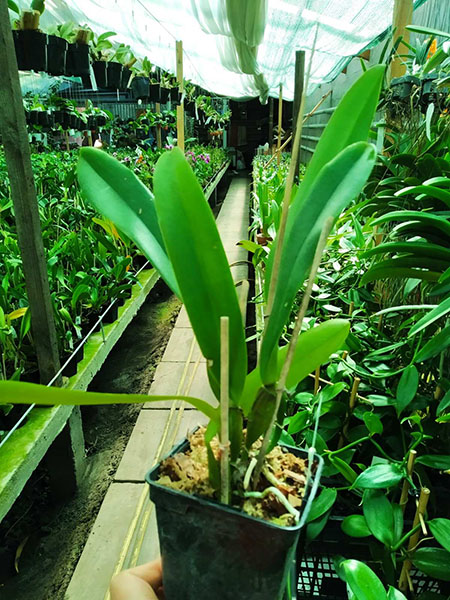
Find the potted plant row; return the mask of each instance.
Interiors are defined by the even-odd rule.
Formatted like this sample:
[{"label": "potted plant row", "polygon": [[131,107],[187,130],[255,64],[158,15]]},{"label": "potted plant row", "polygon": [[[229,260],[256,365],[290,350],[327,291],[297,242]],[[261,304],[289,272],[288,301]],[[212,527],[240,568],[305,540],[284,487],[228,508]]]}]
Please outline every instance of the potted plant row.
[{"label": "potted plant row", "polygon": [[[312,446],[305,451],[280,444],[285,413],[285,393],[341,347],[350,329],[346,320],[334,319],[299,335],[328,233],[344,207],[361,191],[375,163],[376,150],[366,141],[379,96],[384,69],[376,66],[366,71],[344,97],[323,134],[296,195],[291,201],[292,188],[287,185],[282,210],[286,234],[272,250],[272,275],[265,280],[265,296],[269,307],[257,367],[248,373],[247,352],[241,306],[212,212],[183,153],[176,148],[160,156],[154,175],[154,197],[128,169],[98,149],[82,149],[77,173],[85,198],[139,246],[175,293],[182,297],[198,343],[205,358],[211,388],[219,403],[217,408],[199,398],[181,397],[208,417],[209,425],[174,449],[170,456],[150,471],[147,477],[156,506],[163,567],[163,583],[166,600],[217,599],[281,600],[294,562],[300,532],[305,523],[319,482],[322,462]],[[175,397],[98,394],[5,381],[0,382],[0,402],[77,405],[102,403],[156,401]],[[308,282],[292,338],[287,346],[278,346],[296,294],[308,275]],[[189,493],[177,490],[176,466],[187,462],[202,474]],[[297,135],[294,153],[298,151],[299,139]]]}]

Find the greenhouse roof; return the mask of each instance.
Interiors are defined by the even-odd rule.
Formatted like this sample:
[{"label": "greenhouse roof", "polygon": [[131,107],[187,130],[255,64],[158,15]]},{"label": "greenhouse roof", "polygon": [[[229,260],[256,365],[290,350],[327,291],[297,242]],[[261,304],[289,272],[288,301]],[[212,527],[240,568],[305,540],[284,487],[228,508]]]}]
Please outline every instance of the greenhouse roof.
[{"label": "greenhouse roof", "polygon": [[[46,8],[41,20],[43,26],[70,21],[82,25],[86,24],[98,34],[108,31],[117,32],[116,42],[128,44],[137,57],[148,56],[151,62],[167,70],[175,72],[175,40],[183,40],[185,78],[214,93],[235,98],[259,96],[264,103],[268,95],[278,96],[279,83],[283,83],[283,97],[292,101],[294,92],[295,50],[305,50],[307,65],[317,29],[316,49],[313,60],[308,93],[320,84],[334,79],[342,70],[350,58],[378,41],[386,33],[392,22],[394,0],[248,0],[126,0],[46,0]],[[20,0],[21,9],[29,6],[29,1]],[[427,0],[415,0],[415,8]]]}]

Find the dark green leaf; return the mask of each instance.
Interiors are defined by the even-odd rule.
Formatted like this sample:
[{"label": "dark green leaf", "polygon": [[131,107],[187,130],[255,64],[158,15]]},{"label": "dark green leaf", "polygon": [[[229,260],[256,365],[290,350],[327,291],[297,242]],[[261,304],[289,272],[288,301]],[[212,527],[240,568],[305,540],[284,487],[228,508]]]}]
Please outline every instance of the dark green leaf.
[{"label": "dark green leaf", "polygon": [[446,470],[450,469],[450,455],[423,455],[416,458],[416,463],[422,464],[429,467],[442,470]]},{"label": "dark green leaf", "polygon": [[213,215],[200,186],[184,155],[178,147],[160,156],[156,166],[154,176],[155,201],[159,222],[167,250],[196,339],[204,356],[208,362],[208,376],[214,393],[219,397],[220,367],[220,320],[222,316],[229,316],[230,376],[230,398],[235,404],[239,402],[247,371],[247,359],[243,323],[237,295],[228,262]]},{"label": "dark green leaf", "polygon": [[363,510],[365,519],[367,524],[375,538],[390,548],[394,541],[394,519],[392,506],[382,490],[378,489],[368,489],[364,492],[363,499]]},{"label": "dark green leaf", "polygon": [[270,423],[275,409],[276,401],[275,393],[265,388],[261,388],[253,405],[248,418],[246,441],[246,445],[247,449],[250,449],[252,445],[260,436],[264,434]]},{"label": "dark green leaf", "polygon": [[366,411],[363,416],[364,423],[365,423],[368,430],[371,435],[377,434],[381,434],[383,431],[383,426],[381,420],[378,415],[372,412]]},{"label": "dark green leaf", "polygon": [[307,426],[309,418],[311,413],[307,410],[298,412],[289,419],[288,429],[288,433],[294,435],[302,430]]},{"label": "dark green leaf", "polygon": [[437,355],[450,346],[450,324],[433,337],[422,347],[418,353],[415,358],[415,362],[422,362],[427,360]]},{"label": "dark green leaf", "polygon": [[334,504],[337,498],[337,491],[333,488],[323,488],[320,494],[313,500],[309,514],[306,520],[307,524],[317,519],[330,510]]},{"label": "dark green leaf", "polygon": [[372,534],[363,515],[354,514],[349,516],[345,517],[341,525],[341,527],[345,534],[351,537],[360,538],[371,536]]},{"label": "dark green leaf", "polygon": [[417,392],[419,380],[419,373],[414,365],[409,365],[404,369],[397,388],[396,397],[396,406],[397,414],[400,415],[405,408],[409,405],[414,398]]},{"label": "dark green leaf", "polygon": [[331,514],[331,510],[330,510],[317,519],[307,524],[306,529],[306,536],[308,543],[318,537],[325,527]]},{"label": "dark green leaf", "polygon": [[437,408],[437,413],[438,415],[448,408],[450,405],[450,390],[446,392],[446,393],[440,402]]},{"label": "dark green leaf", "polygon": [[345,561],[341,564],[345,577],[347,583],[357,600],[387,600],[387,594],[381,581],[367,565],[359,561],[351,559]]},{"label": "dark green leaf", "polygon": [[437,579],[441,579],[446,581],[450,581],[450,572],[449,568],[450,562],[450,552],[440,548],[418,548],[414,553],[411,559],[413,565],[426,574]]},{"label": "dark green leaf", "polygon": [[450,553],[450,520],[442,518],[435,518],[435,519],[428,521],[427,524],[436,540]]},{"label": "dark green leaf", "polygon": [[399,466],[395,464],[377,464],[369,467],[358,476],[353,485],[353,487],[358,487],[364,489],[380,489],[388,488],[399,483],[403,477],[403,472]]},{"label": "dark green leaf", "polygon": [[336,456],[330,455],[329,457],[330,461],[335,468],[340,472],[349,483],[353,484],[357,478],[357,474],[348,463]]},{"label": "dark green leaf", "polygon": [[445,315],[450,312],[450,297],[441,302],[438,306],[429,312],[416,323],[411,329],[407,337],[414,335],[426,327]]}]

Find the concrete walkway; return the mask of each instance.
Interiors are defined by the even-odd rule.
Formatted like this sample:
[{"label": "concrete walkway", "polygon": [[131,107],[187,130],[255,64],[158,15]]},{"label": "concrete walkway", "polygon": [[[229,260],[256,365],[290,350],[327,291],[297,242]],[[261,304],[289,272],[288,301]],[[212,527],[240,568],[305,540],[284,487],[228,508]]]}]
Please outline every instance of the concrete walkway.
[{"label": "concrete walkway", "polygon": [[[113,574],[121,570],[156,558],[159,554],[158,542],[154,507],[149,500],[148,487],[144,480],[146,472],[168,452],[170,448],[198,424],[205,423],[205,416],[182,402],[147,402],[140,413],[121,462],[105,498],[66,593],[66,600],[109,600],[108,584]],[[208,383],[204,359],[196,343],[184,306],[179,315],[162,359],[156,370],[149,394],[154,395],[182,394],[197,397],[216,403]],[[217,220],[218,226],[236,284],[247,277],[248,270],[246,262],[248,253],[235,243],[248,237],[249,201],[249,178],[236,176],[232,181]]]}]

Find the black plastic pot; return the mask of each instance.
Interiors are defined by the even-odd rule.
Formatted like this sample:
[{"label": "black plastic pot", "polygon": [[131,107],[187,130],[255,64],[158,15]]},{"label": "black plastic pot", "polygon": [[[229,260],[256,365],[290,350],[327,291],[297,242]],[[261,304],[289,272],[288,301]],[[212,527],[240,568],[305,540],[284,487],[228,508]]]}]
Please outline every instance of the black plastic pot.
[{"label": "black plastic pot", "polygon": [[55,124],[60,125],[64,128],[68,127],[69,121],[69,114],[62,110],[57,110],[55,111],[54,112],[54,118]]},{"label": "black plastic pot", "polygon": [[150,83],[148,78],[143,76],[139,76],[134,78],[131,84],[131,88],[134,99],[140,99],[145,100],[149,99],[150,95]]},{"label": "black plastic pot", "polygon": [[[316,455],[316,471],[312,485],[308,490],[299,525],[292,527],[282,527],[252,517],[238,510],[211,500],[182,493],[165,487],[157,482],[160,464],[147,473],[146,480],[150,486],[150,496],[156,507],[160,548],[164,567],[163,583],[166,600],[238,600],[280,600],[284,595],[286,581],[294,563],[299,535],[308,514],[311,502],[316,492],[322,467],[322,459]],[[171,455],[184,451],[190,446],[187,439],[172,450]],[[306,457],[306,451],[288,447],[289,452]]]},{"label": "black plastic pot", "polygon": [[66,66],[68,43],[65,39],[54,35],[48,35],[47,50],[47,72],[52,75],[56,76],[65,75],[66,73]]},{"label": "black plastic pot", "polygon": [[85,44],[78,44],[74,43],[68,45],[66,64],[66,74],[72,76],[89,77],[90,71],[89,46]]},{"label": "black plastic pot", "polygon": [[187,112],[191,114],[195,113],[195,102],[185,100],[184,104],[185,112]]},{"label": "black plastic pot", "polygon": [[150,84],[150,92],[149,97],[150,101],[155,102],[160,102],[160,85],[157,83],[152,83],[154,84]]},{"label": "black plastic pot", "polygon": [[107,88],[107,63],[104,61],[93,61],[93,68],[97,85],[97,87],[102,88]]},{"label": "black plastic pot", "polygon": [[131,76],[131,71],[129,68],[123,67],[121,77],[120,89],[123,91],[126,91],[128,87],[129,80]]},{"label": "black plastic pot", "polygon": [[40,125],[44,127],[48,127],[49,123],[49,116],[47,112],[43,111],[38,111],[37,113],[38,125]]},{"label": "black plastic pot", "polygon": [[403,100],[410,97],[413,90],[413,86],[417,86],[420,84],[420,80],[416,77],[411,75],[407,75],[392,79],[390,86],[392,94],[392,99]]},{"label": "black plastic pot", "polygon": [[107,121],[106,117],[102,115],[98,115],[97,118],[97,127],[101,127],[105,125]]},{"label": "black plastic pot", "polygon": [[97,124],[97,116],[93,115],[91,115],[88,117],[87,128],[90,129],[96,129],[98,125]]},{"label": "black plastic pot", "polygon": [[431,73],[424,76],[421,82],[422,86],[421,93],[421,104],[426,107],[428,107],[429,103],[434,102],[437,97],[437,91],[435,81],[437,79],[438,75],[434,73]]},{"label": "black plastic pot", "polygon": [[178,88],[172,88],[170,91],[170,98],[172,103],[175,104],[179,105],[181,101],[181,94]]},{"label": "black plastic pot", "polygon": [[20,70],[46,71],[47,67],[47,35],[38,31],[32,30],[21,30],[13,32],[19,71]]},{"label": "black plastic pot", "polygon": [[123,66],[121,63],[115,62],[107,62],[107,88],[113,90],[120,89]]},{"label": "black plastic pot", "polygon": [[170,89],[160,87],[160,102],[163,104],[167,103],[170,95]]},{"label": "black plastic pot", "polygon": [[79,119],[78,118],[75,114],[71,113],[69,113],[69,120],[68,118],[69,128],[72,129],[76,129],[78,124]]}]

